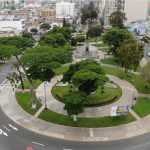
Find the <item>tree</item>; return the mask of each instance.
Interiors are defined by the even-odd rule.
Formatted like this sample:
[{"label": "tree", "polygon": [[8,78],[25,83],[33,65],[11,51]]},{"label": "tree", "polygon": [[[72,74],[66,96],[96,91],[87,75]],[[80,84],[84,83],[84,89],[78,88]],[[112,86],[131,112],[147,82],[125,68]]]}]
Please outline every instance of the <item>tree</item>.
[{"label": "tree", "polygon": [[92,26],[87,32],[87,36],[92,37],[96,37],[101,36],[101,35],[103,32],[103,28],[99,25],[95,26]]},{"label": "tree", "polygon": [[30,31],[31,32],[34,34],[37,34],[38,32],[39,31],[35,28],[31,28]]},{"label": "tree", "polygon": [[125,29],[121,29],[113,28],[115,29],[110,29],[109,31],[104,34],[102,38],[103,42],[111,47],[110,51],[116,56],[117,53],[116,52],[117,48],[119,48],[121,43],[126,40],[134,40],[134,38],[132,34],[126,30]]},{"label": "tree", "polygon": [[97,11],[96,10],[93,2],[89,2],[91,3],[88,5],[86,5],[82,8],[81,9],[82,16],[81,17],[81,23],[84,24],[85,24],[88,19],[90,22],[91,24],[95,18],[96,20],[98,16],[97,14]]},{"label": "tree", "polygon": [[114,12],[109,16],[109,21],[110,25],[114,28],[121,28],[119,29],[125,28],[124,25],[124,23],[127,19],[124,12],[122,12],[119,10]]},{"label": "tree", "polygon": [[33,46],[34,41],[31,39],[26,38],[21,36],[14,36],[12,37],[4,37],[0,38],[0,44],[4,45],[8,45],[12,46],[12,45],[16,47],[21,50],[25,50],[27,48]]},{"label": "tree", "polygon": [[98,85],[99,81],[99,77],[97,73],[87,70],[81,70],[77,72],[73,75],[72,79],[72,83],[79,88],[78,89],[78,90],[83,92],[87,94],[88,95],[93,92],[98,88],[99,84]]},{"label": "tree", "polygon": [[74,37],[72,38],[71,39],[71,44],[72,46],[76,46],[77,42],[77,41]]},{"label": "tree", "polygon": [[141,75],[148,83],[149,85],[149,89],[150,87],[150,62],[149,62],[142,68]]},{"label": "tree", "polygon": [[75,37],[75,40],[80,43],[83,42],[85,42],[85,36],[81,35],[79,35]]},{"label": "tree", "polygon": [[68,27],[56,27],[58,26],[55,27],[50,31],[46,34],[52,34],[61,33],[68,42],[71,38],[71,33],[72,33],[70,28]]},{"label": "tree", "polygon": [[42,36],[40,41],[40,45],[48,45],[52,47],[57,47],[64,46],[66,44],[66,40],[63,35],[64,34],[58,33],[54,33],[56,34],[47,34],[49,35],[46,34]]},{"label": "tree", "polygon": [[139,65],[140,62],[144,55],[144,52],[143,45],[140,44],[135,41],[131,40],[132,41],[126,40],[128,41],[124,41],[121,45],[120,48],[117,49],[117,55],[119,59],[119,63],[120,62],[122,67],[124,67],[126,71],[129,70],[133,70],[135,71]]},{"label": "tree", "polygon": [[80,113],[82,113],[84,108],[84,104],[86,100],[86,94],[82,92],[76,91],[74,92],[68,93],[68,94],[64,96],[64,102],[65,104],[64,109],[67,110],[68,115],[73,115],[73,120],[76,121],[77,121],[76,116]]},{"label": "tree", "polygon": [[4,61],[5,64],[5,60],[9,58],[10,58],[11,54],[9,52],[10,46],[4,45],[0,45],[0,60]]},{"label": "tree", "polygon": [[43,23],[40,27],[40,29],[47,30],[48,30],[52,27],[47,23]]},{"label": "tree", "polygon": [[22,34],[22,38],[23,37],[27,38],[32,39],[32,33],[28,32],[23,32]]},{"label": "tree", "polygon": [[105,74],[104,70],[101,68],[100,64],[99,64],[94,60],[86,59],[88,60],[83,60],[75,64],[71,64],[69,67],[68,71],[65,73],[64,73],[62,81],[65,82],[69,82],[70,84],[73,75],[78,71],[83,69],[90,70],[99,74]]}]

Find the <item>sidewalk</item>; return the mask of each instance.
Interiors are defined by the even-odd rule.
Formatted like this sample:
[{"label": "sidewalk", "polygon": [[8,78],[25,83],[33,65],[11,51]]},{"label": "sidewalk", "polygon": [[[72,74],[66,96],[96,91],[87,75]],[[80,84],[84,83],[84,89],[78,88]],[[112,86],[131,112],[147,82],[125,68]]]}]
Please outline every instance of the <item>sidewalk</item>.
[{"label": "sidewalk", "polygon": [[[122,95],[119,100],[118,100],[115,102],[114,103],[99,107],[94,107],[88,108],[88,107],[84,109],[84,113],[78,115],[81,117],[99,117],[110,116],[111,112],[112,105],[113,106],[121,106],[125,105],[132,106],[133,98],[133,94],[138,97],[138,94],[133,85],[132,85],[128,82],[117,77],[111,75],[107,75],[109,79],[118,85],[119,85],[122,91]],[[47,81],[46,86],[46,101],[48,109],[52,110],[55,112],[65,115],[67,115],[67,113],[64,109],[64,104],[57,100],[53,97],[50,91],[51,91],[52,87],[56,84],[59,79],[60,81],[62,77],[61,75],[53,78],[49,84]],[[36,92],[36,96],[42,103],[43,104],[45,103],[44,84],[43,82],[37,89]],[[131,112],[135,118],[137,117]]]},{"label": "sidewalk", "polygon": [[61,139],[79,141],[105,141],[118,140],[132,137],[149,132],[150,130],[150,125],[149,127],[150,121],[150,115],[144,118],[128,124],[113,127],[101,128],[80,128],[63,126],[51,123],[46,122],[28,114],[20,107],[16,101],[15,97],[15,93],[12,90],[12,86],[8,83],[0,94],[0,102],[2,109],[6,114],[6,115],[19,125],[32,131],[44,135]]}]

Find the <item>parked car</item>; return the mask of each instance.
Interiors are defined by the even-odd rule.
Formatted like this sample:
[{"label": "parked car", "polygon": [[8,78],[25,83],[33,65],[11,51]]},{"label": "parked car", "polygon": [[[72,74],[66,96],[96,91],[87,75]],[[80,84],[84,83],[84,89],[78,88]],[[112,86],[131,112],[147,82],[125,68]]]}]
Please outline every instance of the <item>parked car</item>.
[{"label": "parked car", "polygon": [[26,147],[26,150],[35,150],[31,147]]},{"label": "parked car", "polygon": [[150,52],[149,53],[148,51],[147,56],[150,57]]}]

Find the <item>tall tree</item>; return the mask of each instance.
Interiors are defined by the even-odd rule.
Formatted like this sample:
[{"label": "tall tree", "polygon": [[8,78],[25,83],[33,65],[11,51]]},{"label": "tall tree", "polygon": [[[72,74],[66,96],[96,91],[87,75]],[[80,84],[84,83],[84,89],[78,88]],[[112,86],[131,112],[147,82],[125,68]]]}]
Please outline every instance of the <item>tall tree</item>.
[{"label": "tall tree", "polygon": [[110,25],[114,28],[121,28],[119,29],[125,28],[124,25],[124,24],[127,19],[124,12],[123,12],[119,10],[114,12],[109,16],[109,21]]},{"label": "tall tree", "polygon": [[149,62],[142,68],[141,75],[148,83],[149,85],[149,89],[150,87],[150,62]]},{"label": "tall tree", "polygon": [[116,52],[117,48],[119,48],[121,43],[126,40],[133,40],[135,39],[133,35],[129,32],[127,30],[123,29],[113,28],[115,29],[111,29],[104,34],[102,38],[103,42],[110,46],[110,50],[114,55],[118,54]]},{"label": "tall tree", "polygon": [[78,89],[78,90],[83,92],[87,94],[88,95],[95,91],[98,87],[100,85],[102,86],[106,83],[107,79],[107,78],[104,74],[103,76],[96,73],[92,71],[88,70],[87,70],[81,69],[83,70],[78,71],[73,75],[72,79],[72,83],[79,88]]},{"label": "tall tree", "polygon": [[43,23],[40,27],[40,29],[47,30],[48,30],[52,27],[47,23]]},{"label": "tall tree", "polygon": [[65,105],[64,109],[67,110],[68,115],[72,115],[73,116],[73,120],[76,121],[77,121],[77,120],[76,116],[80,113],[82,113],[84,108],[84,104],[86,100],[86,96],[85,93],[81,92],[79,92],[75,91],[75,92],[68,93],[68,94],[64,96],[64,101]]},{"label": "tall tree", "polygon": [[126,40],[128,41],[124,41],[121,45],[120,48],[117,49],[117,55],[119,59],[119,63],[120,62],[122,67],[124,67],[126,71],[129,70],[133,70],[135,71],[139,65],[140,62],[144,55],[144,52],[143,45],[140,44],[135,41],[131,40],[132,41]]}]

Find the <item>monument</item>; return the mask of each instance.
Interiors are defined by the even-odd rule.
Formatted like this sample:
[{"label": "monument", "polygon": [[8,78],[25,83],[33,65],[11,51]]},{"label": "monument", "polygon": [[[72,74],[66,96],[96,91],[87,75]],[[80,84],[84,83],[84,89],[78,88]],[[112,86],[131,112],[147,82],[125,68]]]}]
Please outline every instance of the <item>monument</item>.
[{"label": "monument", "polygon": [[99,58],[98,55],[98,48],[94,46],[93,47],[89,41],[89,39],[87,35],[85,42],[83,46],[77,46],[77,49],[75,54],[75,58],[79,58],[82,59],[80,58],[93,59],[98,59]]}]

